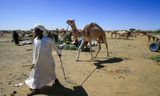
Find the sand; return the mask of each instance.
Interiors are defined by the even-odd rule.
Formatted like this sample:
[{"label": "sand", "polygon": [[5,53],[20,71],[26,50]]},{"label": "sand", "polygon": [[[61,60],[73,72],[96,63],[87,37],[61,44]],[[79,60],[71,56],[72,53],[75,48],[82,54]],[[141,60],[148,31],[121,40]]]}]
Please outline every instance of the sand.
[{"label": "sand", "polygon": [[[107,57],[106,49],[104,44],[102,44],[102,49],[99,54],[97,58],[93,61],[90,60],[90,52],[81,52],[80,57],[80,61],[76,63],[77,50],[73,51],[69,50],[62,50],[62,59],[65,71],[67,77],[67,81],[65,81],[61,66],[60,59],[53,51],[53,55],[56,63],[56,72],[59,79],[62,85],[52,87],[48,86],[42,90],[42,94],[37,96],[160,96],[160,64],[150,59],[151,57],[159,54],[159,52],[151,52],[148,47],[149,43],[147,41],[147,37],[139,35],[138,37],[132,37],[128,40],[118,39],[110,39],[110,33],[106,33],[109,49],[110,57]],[[30,92],[27,85],[24,84],[18,87],[14,87],[15,84],[23,83],[30,73],[30,67],[27,65],[31,65],[32,61],[32,51],[33,45],[16,46],[11,40],[11,34],[4,34],[4,36],[0,38],[0,96],[9,96],[15,91],[18,93],[14,96],[26,96],[27,93]],[[98,49],[98,46],[93,48],[95,56]]]}]

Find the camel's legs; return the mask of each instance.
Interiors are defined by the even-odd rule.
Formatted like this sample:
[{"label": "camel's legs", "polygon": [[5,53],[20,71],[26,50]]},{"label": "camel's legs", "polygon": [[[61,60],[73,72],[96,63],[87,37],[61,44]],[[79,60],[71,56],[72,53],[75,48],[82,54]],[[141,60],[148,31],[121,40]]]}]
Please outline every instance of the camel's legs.
[{"label": "camel's legs", "polygon": [[107,40],[105,35],[102,35],[103,42],[105,43],[107,52],[107,56],[109,56],[108,47]]},{"label": "camel's legs", "polygon": [[148,36],[148,42],[150,42],[150,36]]},{"label": "camel's legs", "polygon": [[91,39],[89,42],[89,46],[90,50],[91,58],[93,60],[92,48]]},{"label": "camel's legs", "polygon": [[113,33],[111,33],[111,38],[113,38]]},{"label": "camel's legs", "polygon": [[79,60],[80,52],[84,44],[85,40],[83,38],[82,41],[78,49],[78,52],[76,60],[77,62]]},{"label": "camel's legs", "polygon": [[81,48],[78,48],[78,52],[77,56],[76,61],[79,61],[79,57]]},{"label": "camel's legs", "polygon": [[[108,47],[106,36],[107,35],[102,35],[102,38],[101,38],[105,44],[106,45],[107,55],[108,56],[109,56]],[[100,40],[99,39],[99,41],[100,41]]]},{"label": "camel's legs", "polygon": [[126,35],[126,39],[129,39],[129,33],[127,31]]},{"label": "camel's legs", "polygon": [[108,56],[109,56],[108,47],[107,41],[104,41],[105,45],[106,45],[107,55]]},{"label": "camel's legs", "polygon": [[98,43],[99,41],[99,48],[97,54],[95,55],[95,59],[99,53],[101,49],[101,41],[99,39]]},{"label": "camel's legs", "polygon": [[153,36],[152,35],[152,40],[155,41],[155,37]]},{"label": "camel's legs", "polygon": [[117,38],[117,33],[115,33],[115,38]]}]

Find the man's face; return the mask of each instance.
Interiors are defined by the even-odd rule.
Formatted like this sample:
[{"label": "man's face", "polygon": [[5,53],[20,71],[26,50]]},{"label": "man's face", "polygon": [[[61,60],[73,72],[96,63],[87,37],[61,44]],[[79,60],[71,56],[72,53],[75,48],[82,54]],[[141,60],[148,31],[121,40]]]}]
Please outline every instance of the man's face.
[{"label": "man's face", "polygon": [[39,37],[43,35],[43,31],[37,28],[36,28],[34,32],[34,35]]}]

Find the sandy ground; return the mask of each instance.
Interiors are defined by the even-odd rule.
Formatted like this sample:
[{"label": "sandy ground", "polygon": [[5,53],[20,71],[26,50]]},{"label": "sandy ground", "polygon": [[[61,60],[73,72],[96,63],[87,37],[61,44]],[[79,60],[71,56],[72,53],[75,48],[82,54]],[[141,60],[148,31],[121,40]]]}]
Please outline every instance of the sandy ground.
[{"label": "sandy ground", "polygon": [[[42,94],[37,96],[160,96],[160,65],[156,62],[155,62],[150,59],[151,57],[160,54],[151,52],[148,48],[148,44],[146,36],[131,37],[130,40],[115,39],[111,39],[109,33],[107,33],[110,57],[106,57],[106,50],[104,44],[102,44],[102,49],[97,57],[94,61],[90,61],[90,52],[82,52],[80,55],[80,62],[75,62],[77,51],[73,51],[63,50],[62,53],[62,60],[64,65],[65,71],[67,77],[67,81],[64,80],[64,78],[61,67],[61,64],[58,56],[53,52],[53,55],[55,59],[56,65],[56,72],[59,79],[62,85],[52,87],[48,86],[42,90]],[[0,38],[0,96],[8,96],[15,91],[18,93],[14,96],[26,96],[27,93],[30,92],[27,85],[23,85],[18,87],[14,87],[14,85],[19,83],[23,83],[28,76],[31,70],[26,66],[31,64],[32,60],[32,45],[19,46],[15,46],[13,42],[11,42],[11,34],[4,34],[4,36]],[[98,47],[94,47],[94,55]]]}]

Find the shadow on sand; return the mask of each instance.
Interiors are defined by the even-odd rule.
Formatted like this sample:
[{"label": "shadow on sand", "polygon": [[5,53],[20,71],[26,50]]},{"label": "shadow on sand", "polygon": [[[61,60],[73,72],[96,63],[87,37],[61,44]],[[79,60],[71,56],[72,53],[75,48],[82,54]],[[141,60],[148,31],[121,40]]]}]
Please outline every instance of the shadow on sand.
[{"label": "shadow on sand", "polygon": [[73,89],[67,88],[65,87],[61,84],[54,86],[47,86],[42,89],[40,94],[46,95],[49,96],[88,96],[87,92],[85,90],[82,86],[74,86]]},{"label": "shadow on sand", "polygon": [[106,60],[96,60],[97,62],[93,64],[96,66],[96,69],[99,69],[104,67],[103,63],[104,64],[112,64],[123,61],[123,59],[121,58],[114,57],[110,58]]},{"label": "shadow on sand", "polygon": [[73,89],[68,88],[64,86],[61,84],[54,86],[48,86],[44,87],[41,91],[41,95],[42,94],[49,96],[88,96],[87,92],[85,90],[82,86],[87,80],[95,71],[96,69],[100,69],[104,67],[103,63],[104,64],[112,64],[123,61],[123,60],[122,58],[112,57],[114,58],[110,58],[106,60],[96,60],[97,62],[93,64],[97,67],[85,78],[85,79],[80,86],[73,86]]},{"label": "shadow on sand", "polygon": [[100,69],[106,66],[102,65],[105,64],[115,64],[115,63],[123,61],[123,59],[122,58],[112,57],[114,58],[110,58],[106,60],[96,60],[97,62],[93,64],[97,67],[92,70],[94,71],[91,71],[91,72],[84,80],[81,85],[81,86],[89,79],[87,78],[91,78],[89,77],[94,73],[96,69]]}]

